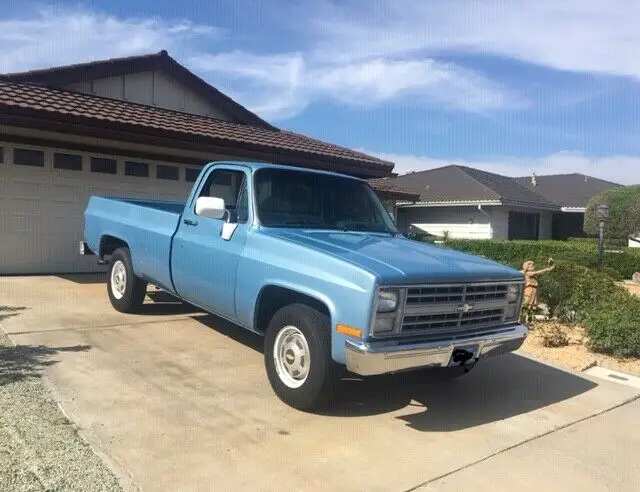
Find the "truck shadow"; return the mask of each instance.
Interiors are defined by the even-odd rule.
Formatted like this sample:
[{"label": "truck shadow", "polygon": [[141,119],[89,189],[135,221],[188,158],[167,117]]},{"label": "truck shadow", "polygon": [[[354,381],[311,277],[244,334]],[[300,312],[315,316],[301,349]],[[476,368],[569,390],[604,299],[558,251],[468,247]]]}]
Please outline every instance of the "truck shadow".
[{"label": "truck shadow", "polygon": [[224,319],[214,315],[200,311],[199,313],[189,317],[190,318],[219,333],[235,341],[240,343],[257,352],[263,353],[263,337],[259,335],[234,324]]},{"label": "truck shadow", "polygon": [[148,291],[145,302],[141,307],[137,314],[144,315],[165,315],[188,314],[203,313],[200,309],[182,301],[164,291]]},{"label": "truck shadow", "polygon": [[66,274],[57,274],[56,276],[61,279],[69,281],[81,285],[106,283],[107,274],[104,272],[98,272],[96,273],[88,273]]},{"label": "truck shadow", "polygon": [[543,408],[574,397],[598,386],[593,382],[575,375],[537,362],[517,354],[509,354],[483,361],[470,373],[459,379],[447,381],[429,380],[424,374],[410,373],[363,379],[354,378],[342,380],[334,405],[324,414],[339,417],[355,417],[379,414],[405,409],[410,412],[396,418],[406,422],[407,426],[422,432],[451,432],[501,420]]},{"label": "truck shadow", "polygon": [[[336,395],[330,408],[314,413],[337,418],[372,416],[405,410],[405,414],[395,417],[406,422],[407,426],[422,432],[451,432],[505,419],[537,410],[574,397],[596,388],[597,384],[568,372],[541,363],[517,354],[508,354],[482,361],[470,373],[459,379],[440,381],[434,375],[412,372],[393,375],[364,378],[347,374],[338,384]],[[263,338],[218,317],[204,313],[191,318],[261,354],[263,350]]]}]

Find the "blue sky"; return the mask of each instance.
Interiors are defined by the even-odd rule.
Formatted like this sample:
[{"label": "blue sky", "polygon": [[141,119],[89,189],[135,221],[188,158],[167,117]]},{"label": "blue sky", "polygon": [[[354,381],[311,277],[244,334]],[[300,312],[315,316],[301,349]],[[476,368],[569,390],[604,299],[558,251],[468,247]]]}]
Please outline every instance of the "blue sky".
[{"label": "blue sky", "polygon": [[229,0],[180,2],[131,0],[40,3],[5,0],[0,7],[0,73],[106,58],[168,50],[172,56],[199,75],[276,125],[394,160],[400,173],[458,162],[510,175],[580,172],[624,183],[640,183],[640,34],[640,2],[580,0],[551,1],[433,0],[357,1]]}]

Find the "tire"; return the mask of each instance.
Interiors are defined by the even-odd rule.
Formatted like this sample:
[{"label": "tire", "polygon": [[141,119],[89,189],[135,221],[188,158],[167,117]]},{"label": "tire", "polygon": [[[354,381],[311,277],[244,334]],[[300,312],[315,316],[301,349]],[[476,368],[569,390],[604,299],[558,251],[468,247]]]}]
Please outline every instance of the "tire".
[{"label": "tire", "polygon": [[264,345],[265,366],[269,381],[276,395],[286,404],[299,410],[310,410],[325,407],[330,401],[334,392],[337,371],[331,356],[331,339],[330,322],[327,315],[307,305],[298,303],[284,306],[276,312],[270,321],[266,333]]},{"label": "tire", "polygon": [[148,284],[136,276],[133,271],[129,248],[118,248],[111,256],[110,266],[107,278],[107,288],[109,299],[112,305],[117,311],[125,313],[134,313],[139,312],[145,297]]}]

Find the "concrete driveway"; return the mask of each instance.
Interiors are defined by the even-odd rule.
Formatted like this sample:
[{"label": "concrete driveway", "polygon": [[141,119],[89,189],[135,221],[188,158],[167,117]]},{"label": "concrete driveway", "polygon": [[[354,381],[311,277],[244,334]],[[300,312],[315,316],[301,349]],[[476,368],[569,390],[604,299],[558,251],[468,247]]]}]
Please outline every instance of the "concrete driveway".
[{"label": "concrete driveway", "polygon": [[[629,422],[638,426],[624,403],[636,397],[637,389],[604,381],[592,380],[550,367],[517,354],[487,361],[461,380],[447,384],[417,380],[409,376],[344,381],[334,410],[324,415],[300,413],[282,404],[272,393],[264,372],[260,339],[221,320],[157,296],[141,316],[116,313],[108,303],[105,284],[90,276],[53,277],[0,278],[0,321],[14,343],[30,346],[33,371],[42,371],[65,412],[119,476],[145,490],[296,490],[389,491],[474,488],[496,490],[496,472],[505,490],[528,483],[535,491],[545,479],[535,468],[553,467],[560,443],[548,440],[573,432],[594,433],[600,417],[610,426],[625,425],[610,412],[627,411]],[[640,480],[640,470],[635,466],[614,483],[594,473],[581,490],[632,490]],[[601,431],[601,436],[617,435],[619,439],[635,439],[622,426],[616,433]],[[606,445],[597,442],[592,459]],[[577,457],[568,473],[578,473]],[[477,477],[493,476],[493,484]],[[588,446],[588,437],[575,446]],[[638,459],[638,446],[629,454]],[[515,457],[501,466],[498,460]],[[590,470],[594,465],[581,461]]]}]

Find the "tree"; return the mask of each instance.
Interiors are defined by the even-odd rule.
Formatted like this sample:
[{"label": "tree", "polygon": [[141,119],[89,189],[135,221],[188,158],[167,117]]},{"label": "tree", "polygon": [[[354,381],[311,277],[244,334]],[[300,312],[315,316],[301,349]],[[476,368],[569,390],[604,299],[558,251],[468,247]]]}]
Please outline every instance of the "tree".
[{"label": "tree", "polygon": [[596,217],[596,207],[600,204],[604,204],[608,205],[610,214],[606,222],[605,234],[610,238],[623,239],[636,235],[640,232],[640,185],[635,185],[631,186],[621,187],[611,189],[603,192],[593,197],[589,202],[586,209],[584,219],[584,232],[589,235],[598,235],[599,221]]}]

